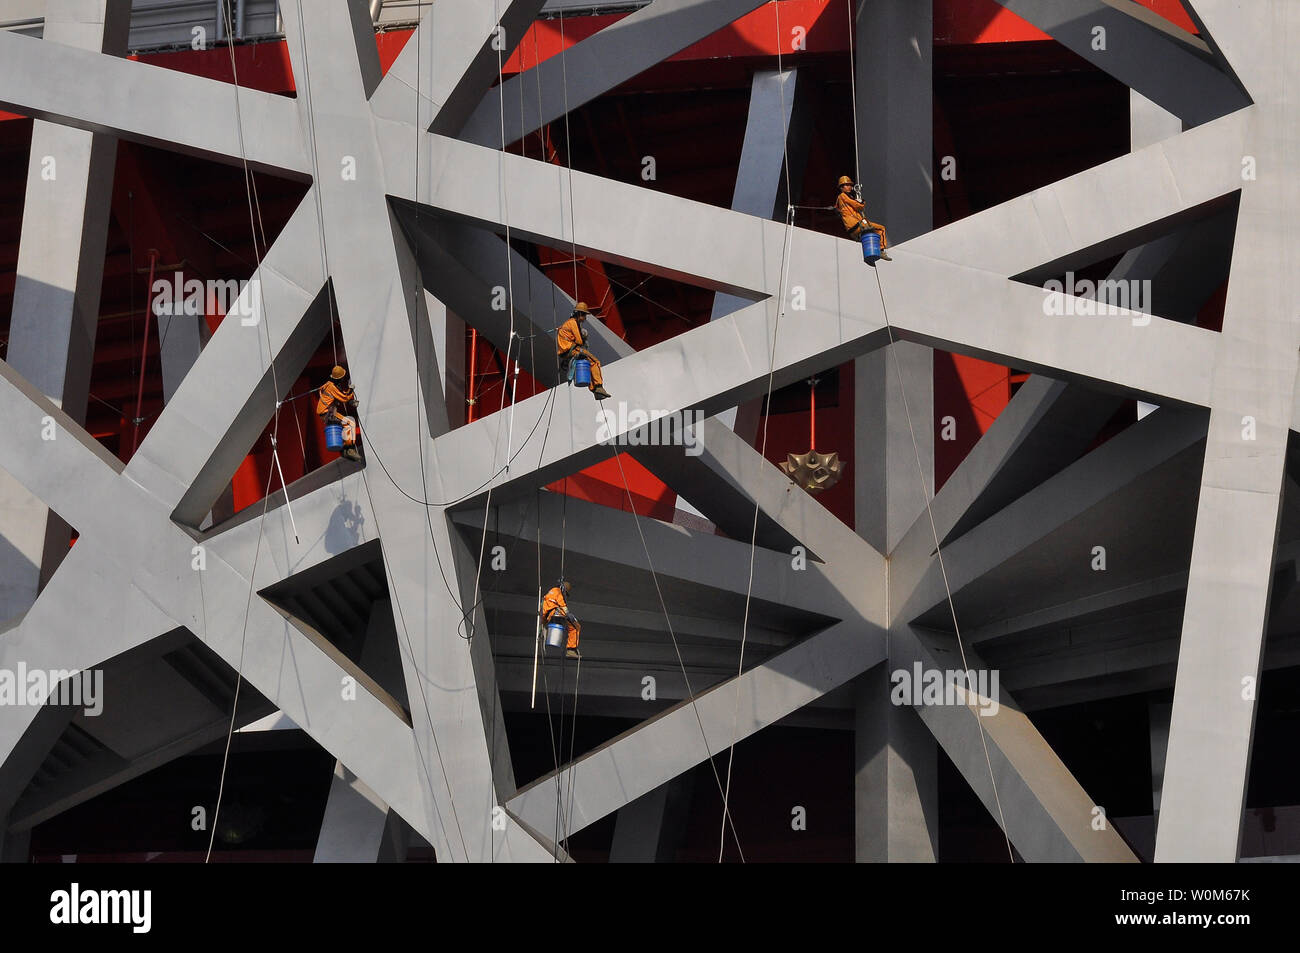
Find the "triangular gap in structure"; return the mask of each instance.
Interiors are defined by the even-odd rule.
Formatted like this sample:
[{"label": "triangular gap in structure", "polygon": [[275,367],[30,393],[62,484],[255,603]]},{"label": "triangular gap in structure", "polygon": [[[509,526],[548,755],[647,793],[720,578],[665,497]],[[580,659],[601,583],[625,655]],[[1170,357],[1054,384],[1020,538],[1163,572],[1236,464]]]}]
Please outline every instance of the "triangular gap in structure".
[{"label": "triangular gap in structure", "polygon": [[[180,628],[64,682],[71,704],[47,705],[40,714],[45,726],[30,734],[55,739],[33,765],[33,777],[9,814],[10,823],[21,828],[39,824],[174,759],[226,738],[234,708],[237,675],[231,666],[186,629]],[[275,709],[258,691],[245,681],[240,689],[234,727],[256,721]],[[212,789],[191,803],[212,805],[218,776],[215,772],[203,780]]]},{"label": "triangular gap in structure", "polygon": [[[708,433],[725,425],[713,420],[694,423],[684,431],[669,417],[663,417],[628,431],[625,440],[617,445],[617,455],[545,485],[549,491],[624,512],[635,512],[641,519],[676,524],[688,530],[729,537],[789,556],[800,545],[810,560],[819,561],[815,539],[798,539],[761,508],[756,515],[754,497],[741,487],[719,458],[710,452]],[[768,460],[772,467],[770,478],[789,481],[776,467],[776,459],[782,455],[776,443],[769,441]],[[683,499],[690,502],[699,515],[684,510],[676,504]],[[615,410],[607,410],[606,420],[615,420]],[[802,492],[792,482],[790,492]]]},{"label": "triangular gap in structure", "polygon": [[[556,331],[571,314],[573,301],[584,300],[599,319],[590,323],[588,347],[605,364],[709,322],[713,296],[712,289],[617,263],[580,250],[576,258],[568,247],[551,248],[513,230],[510,253],[499,234],[475,224],[458,221],[409,202],[390,199],[404,232],[415,251],[426,288],[480,336],[481,346],[504,351],[509,343],[512,302],[516,333],[522,339],[512,347],[511,358],[519,358],[522,368],[547,387],[559,378],[554,349]],[[534,392],[520,384],[520,397]]]},{"label": "triangular gap in structure", "polygon": [[[260,218],[251,222],[244,173],[238,167],[123,141],[118,143],[99,313],[87,411],[87,428],[123,460],[130,459],[133,445],[142,441],[256,270],[258,257],[266,254],[306,194],[302,183],[254,172],[250,184]],[[143,417],[136,434],[135,417]]]},{"label": "triangular gap in structure", "polygon": [[[492,119],[499,122],[496,87],[499,76],[507,80],[519,71],[521,60],[529,67],[534,61],[532,28],[546,0],[517,0],[492,13],[501,15],[498,32],[478,35],[456,30],[452,24],[469,26],[469,19],[462,11],[457,21],[455,10],[448,14],[417,7],[415,13],[426,27],[418,50],[410,44],[416,42],[416,31],[408,28],[413,16],[410,9],[395,4],[381,5],[375,24],[379,65],[385,77],[404,52],[408,56],[401,85],[410,89],[408,121],[415,125],[425,124],[435,134],[455,136],[460,134],[478,106],[493,106]],[[456,68],[464,68],[453,89],[439,89],[440,96],[431,97],[428,88],[421,87],[421,111],[417,118],[414,93],[417,83],[416,63],[429,70],[429,64],[454,58],[459,61],[467,49],[475,54]],[[448,55],[447,44],[455,42],[460,48],[455,54]],[[520,58],[527,46],[527,60]],[[478,20],[479,27],[491,21]]]},{"label": "triangular gap in structure", "polygon": [[[293,500],[360,467],[361,463],[348,460],[337,449],[330,449],[322,420],[316,413],[320,389],[330,376],[335,363],[346,366],[347,360],[340,337],[331,338],[327,333],[294,381],[289,382],[286,376],[279,379],[281,405],[278,415],[272,414],[233,476],[230,487],[214,507],[212,524],[199,527],[210,532],[229,528],[228,518],[242,514],[250,518],[261,513],[261,503],[270,492],[273,506],[283,503],[281,492],[287,484],[289,500]],[[344,413],[357,418],[357,408],[344,408]],[[364,436],[358,439],[358,446],[364,447]]]},{"label": "triangular gap in structure", "polygon": [[1062,293],[1063,298],[1045,301],[1045,308],[1060,306],[1059,313],[1076,314],[1083,318],[1105,312],[1097,310],[1105,305],[1133,310],[1187,323],[1196,323],[1201,309],[1228,276],[1240,197],[1239,189],[1160,220],[1071,253],[1011,277],[1017,281]]},{"label": "triangular gap in structure", "polygon": [[[205,462],[172,513],[172,519],[195,530],[206,522],[251,452],[261,446],[266,464],[270,463],[268,428],[273,429],[277,412],[281,419],[278,442],[283,462],[298,453],[299,467],[306,454],[306,440],[313,438],[309,428],[303,430],[303,444],[299,444],[294,418],[301,424],[305,409],[314,412],[307,390],[321,385],[329,372],[323,373],[322,350],[330,346],[331,295],[328,283],[322,286],[283,341],[272,342],[277,346],[273,368],[266,358],[265,330],[259,346],[265,367],[252,391],[236,411],[232,421],[212,447]],[[265,492],[268,466],[260,467],[262,485],[247,490],[252,500],[260,499]],[[231,408],[221,394],[215,394],[212,412],[225,418]],[[295,397],[288,415],[276,404],[291,397]],[[299,380],[310,367],[317,367],[316,376]],[[258,327],[240,328],[250,335],[260,332]],[[219,520],[226,514],[218,508],[213,518]],[[276,472],[275,484],[281,483]],[[285,479],[292,482],[286,470]]]},{"label": "triangular gap in structure", "polygon": [[935,351],[935,473],[941,510],[949,497],[960,501],[961,513],[940,540],[946,545],[1058,473],[1138,420],[1138,410],[1135,401],[1072,382],[1063,382],[947,352]]},{"label": "triangular gap in structure", "polygon": [[[557,732],[561,703],[566,713],[566,732],[572,730],[575,663],[553,648],[540,655],[536,709],[530,707],[539,600],[538,529],[542,535],[540,579],[541,595],[559,583],[561,575],[573,585],[568,605],[581,624],[579,647],[583,656],[577,713],[611,719],[608,732],[580,728],[578,755],[688,698],[681,670],[684,663],[695,695],[732,677],[736,672],[745,611],[743,565],[737,562],[740,591],[726,590],[698,581],[705,565],[722,562],[736,545],[675,527],[657,528],[642,520],[658,579],[651,576],[639,536],[627,517],[592,504],[544,493],[493,506],[484,536],[483,508],[461,511],[451,518],[473,560],[483,551],[480,581],[484,625],[491,644],[499,695],[505,713],[545,714],[548,699]],[[836,621],[828,615],[781,604],[757,591],[750,603],[745,653],[746,671]],[[534,774],[516,758],[516,784],[523,786],[554,766],[548,740],[545,760]],[[677,555],[699,543],[709,551],[694,570]],[[671,621],[671,635],[660,599],[660,591]],[[468,566],[471,583],[477,563]]]},{"label": "triangular gap in structure", "polygon": [[[262,590],[258,593],[348,672],[409,719],[409,707],[401,652],[380,544],[377,540],[358,546],[354,545],[329,559]],[[353,503],[341,501],[330,529],[339,536],[333,545],[346,546],[355,535]]]},{"label": "triangular gap in structure", "polygon": [[[588,323],[590,351],[606,365],[634,350],[616,329],[629,334],[628,315],[620,315],[620,298],[642,309],[631,330],[643,348],[709,321],[712,293],[677,281],[640,275],[610,279],[608,269],[615,267],[590,256],[554,258],[555,251],[519,241],[512,250],[492,232],[443,218],[405,203],[394,203],[403,231],[415,249],[426,289],[468,326],[463,341],[448,341],[446,353],[448,379],[463,376],[466,406],[460,418],[456,407],[447,408],[451,420],[479,419],[508,405],[511,397],[518,401],[561,383],[555,346],[556,329],[569,318],[574,300],[585,300],[600,316]],[[675,487],[697,502],[708,495],[698,489],[677,487],[674,479],[653,471],[666,462],[647,463],[654,450],[648,447],[622,458],[622,470],[612,458],[549,486],[554,489],[626,510],[629,490],[639,512],[667,520],[676,519]],[[523,369],[516,380],[504,359],[511,332],[511,300],[514,304],[515,342],[509,354]],[[788,535],[772,531],[772,523],[763,518],[763,541],[787,546]],[[748,538],[747,522],[738,519],[721,521],[735,536]],[[668,306],[650,296],[657,289],[672,298]],[[721,522],[705,510],[701,512],[715,523]]]},{"label": "triangular gap in structure", "polygon": [[[1086,671],[1088,665],[1105,665],[1118,620],[1145,633],[1150,629],[1130,620],[1140,616],[1142,600],[1184,589],[1190,560],[1204,450],[1205,414],[1162,409],[1010,502],[943,548],[949,576],[954,582],[953,609],[966,642],[993,661],[1014,664],[1021,651],[1037,652],[1041,677],[1048,677],[1053,652],[1076,660],[1068,672]],[[952,632],[953,618],[942,587],[931,606],[917,606],[916,624]]]}]

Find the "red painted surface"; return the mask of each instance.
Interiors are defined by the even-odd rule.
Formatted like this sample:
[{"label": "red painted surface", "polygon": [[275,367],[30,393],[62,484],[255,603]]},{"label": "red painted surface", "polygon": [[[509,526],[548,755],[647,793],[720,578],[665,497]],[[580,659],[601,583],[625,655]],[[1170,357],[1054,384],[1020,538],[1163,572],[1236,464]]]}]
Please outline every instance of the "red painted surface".
[{"label": "red painted surface", "polygon": [[[942,486],[1007,404],[1010,399],[1010,372],[1006,367],[962,355],[936,351],[934,355],[934,474],[936,489]],[[953,418],[949,427],[944,420],[949,417]]]}]

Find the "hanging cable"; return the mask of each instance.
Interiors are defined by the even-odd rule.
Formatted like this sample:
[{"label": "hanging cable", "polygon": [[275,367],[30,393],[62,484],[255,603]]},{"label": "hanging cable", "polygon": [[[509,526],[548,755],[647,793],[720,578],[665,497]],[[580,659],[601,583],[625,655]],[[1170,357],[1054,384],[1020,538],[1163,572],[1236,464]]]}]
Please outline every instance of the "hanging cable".
[{"label": "hanging cable", "polygon": [[[781,32],[779,0],[774,0],[777,57],[778,61],[778,85],[781,107],[783,164],[785,175],[787,209],[781,268],[778,286],[778,305],[769,356],[769,367],[760,451],[760,456],[765,458],[774,380],[776,351],[780,324],[785,308],[785,290],[790,260],[794,227],[794,210],[789,169],[788,136],[788,121],[784,93],[785,76],[782,59],[783,36]],[[726,784],[723,794],[723,816],[718,858],[719,863],[723,861],[728,810],[741,690],[740,680],[742,676],[753,587],[758,519],[760,508],[758,497],[755,493],[754,515],[752,520],[747,589],[743,617],[739,657],[735,682],[735,703],[733,709],[733,725],[729,747],[726,774]]]},{"label": "hanging cable", "polygon": [[[659,580],[640,521],[621,460],[616,440],[613,444],[614,458],[617,463],[624,489],[652,579],[684,681],[690,705],[694,714],[704,742],[706,754],[721,797],[724,792],[723,784],[712,755],[708,750],[708,740],[698,708],[694,691],[687,673]],[[602,401],[600,407],[612,434],[618,432]],[[744,855],[733,823],[731,823],[732,834],[743,862]],[[730,824],[730,815],[726,819]]]},{"label": "hanging cable", "polygon": [[561,45],[560,56],[564,104],[566,152],[565,156],[568,176],[568,195],[570,216],[571,257],[573,265],[573,282],[575,301],[579,293],[577,277],[576,222],[574,210],[573,175],[573,155],[571,143],[569,98],[567,88],[567,47],[564,26],[564,12],[560,9],[558,18],[559,22]]},{"label": "hanging cable", "polygon": [[[507,279],[507,304],[509,312],[509,331],[503,373],[508,376],[510,367],[510,355],[516,338],[515,323],[515,309],[513,295],[513,269],[508,191],[505,171],[506,147],[503,71],[503,43],[496,43],[498,64],[498,91],[500,132],[502,145],[498,163],[498,175],[505,233],[505,248]],[[481,584],[482,568],[486,552],[487,523],[495,481],[494,479],[488,487],[473,593],[475,607],[481,599]],[[506,471],[508,471],[511,452],[515,405],[512,398],[510,418],[507,425],[508,436]],[[467,640],[472,640],[475,633],[475,627],[471,617],[468,624]],[[494,14],[498,25],[500,20],[499,2],[494,0]],[[507,388],[503,386],[499,411],[505,407]],[[493,443],[493,468],[496,463],[497,443]]]},{"label": "hanging cable", "polygon": [[[320,192],[320,177],[314,115],[314,101],[311,91],[309,57],[305,34],[302,0],[297,0],[299,42],[303,57],[304,91],[307,106],[308,136],[311,146],[313,181],[312,186],[318,218],[318,234],[321,246],[323,275],[325,275],[327,299],[329,310],[330,330],[334,364],[338,366],[339,360],[335,327],[337,310],[328,263],[327,240],[324,225],[323,203]],[[419,106],[417,98],[417,128]]]},{"label": "hanging cable", "polygon": [[854,50],[854,40],[856,21],[855,0],[845,0],[848,20],[847,27],[851,88],[852,125],[854,137],[854,183],[861,181],[858,123],[858,115],[856,103],[856,58]]},{"label": "hanging cable", "polygon": [[1011,845],[995,776],[992,768],[985,730],[973,703],[968,700],[972,692],[970,672],[951,589],[942,553],[931,503],[931,494],[924,475],[924,469],[905,391],[901,363],[894,345],[895,341],[885,302],[880,276],[876,270],[876,281],[889,340],[889,347],[894,356],[894,363],[913,446],[920,480],[926,503],[926,511],[935,544],[935,550],[945,588],[946,597],[962,662],[962,668],[967,684],[968,705],[975,716],[1001,826],[1010,861],[1015,864],[1015,856]]},{"label": "hanging cable", "polygon": [[[259,521],[258,539],[254,551],[254,557],[249,577],[249,583],[240,642],[240,650],[236,670],[237,676],[220,775],[218,794],[213,814],[209,842],[204,862],[210,862],[217,831],[237,713],[242,684],[242,665],[245,651],[247,630],[256,583],[256,573],[270,497],[270,484],[274,471],[268,468],[268,477],[265,489],[262,512]],[[204,605],[205,641],[207,641],[206,614]],[[203,573],[196,573],[200,578]]]},{"label": "hanging cable", "polygon": [[[269,507],[271,481],[274,470],[268,467],[268,477],[263,500],[263,507],[259,522],[258,541],[250,578],[241,638],[239,662],[236,666],[236,683],[225,753],[223,757],[217,802],[214,812],[211,836],[205,862],[210,861],[225,783],[239,697],[242,686],[242,665],[256,572],[262,536],[265,528],[265,517]],[[256,266],[254,279],[260,282],[262,262],[257,237],[257,223],[254,209],[253,192],[255,186],[246,156],[240,100],[240,92],[229,9],[225,9],[227,45],[231,63],[237,136],[244,179]],[[273,443],[278,435],[280,394],[275,364],[275,350],[270,337],[269,323],[264,314],[262,323],[266,334],[275,405],[271,438]],[[289,498],[286,486],[284,490],[286,505]]]},{"label": "hanging cable", "polygon": [[[966,654],[932,508],[932,495],[928,486],[907,398],[903,374],[888,313],[879,271],[873,267],[888,337],[888,348],[892,354],[912,444],[928,520],[931,528],[948,605],[967,683],[966,690],[968,698],[971,694],[970,675]],[[856,59],[854,51],[855,13],[852,0],[848,0],[847,7],[849,19],[848,30],[850,61],[850,79],[852,103],[855,158],[855,182],[860,181],[860,167],[858,117],[856,105]],[[1011,862],[1015,864],[1015,855],[1010,841],[995,774],[992,768],[985,730],[977,712],[975,717],[1006,848]]]}]

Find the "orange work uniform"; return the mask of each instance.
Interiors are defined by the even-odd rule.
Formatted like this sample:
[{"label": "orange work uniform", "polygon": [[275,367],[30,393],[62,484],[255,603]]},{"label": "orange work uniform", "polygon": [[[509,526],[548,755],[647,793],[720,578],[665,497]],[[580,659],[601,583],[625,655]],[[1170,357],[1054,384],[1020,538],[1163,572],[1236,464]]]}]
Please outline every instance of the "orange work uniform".
[{"label": "orange work uniform", "polygon": [[544,624],[550,624],[553,615],[567,620],[568,628],[568,636],[566,648],[576,649],[578,645],[580,627],[568,617],[568,608],[563,591],[560,586],[555,586],[544,595],[542,606],[542,616]]},{"label": "orange work uniform", "polygon": [[356,399],[352,389],[344,390],[337,386],[331,379],[320,388],[316,412],[325,424],[335,421],[342,425],[344,443],[348,446],[354,445],[356,440],[356,419],[341,413],[340,408]]},{"label": "orange work uniform", "polygon": [[603,388],[603,382],[600,362],[586,347],[586,332],[575,317],[570,317],[560,328],[557,334],[557,353],[561,359],[574,359],[580,357],[587,359],[591,365],[591,382],[589,389]]},{"label": "orange work uniform", "polygon": [[858,240],[865,230],[875,230],[880,237],[882,250],[888,247],[885,229],[883,225],[869,221],[863,214],[864,204],[856,200],[851,196],[842,192],[836,198],[835,207],[840,215],[842,222],[850,237]]}]

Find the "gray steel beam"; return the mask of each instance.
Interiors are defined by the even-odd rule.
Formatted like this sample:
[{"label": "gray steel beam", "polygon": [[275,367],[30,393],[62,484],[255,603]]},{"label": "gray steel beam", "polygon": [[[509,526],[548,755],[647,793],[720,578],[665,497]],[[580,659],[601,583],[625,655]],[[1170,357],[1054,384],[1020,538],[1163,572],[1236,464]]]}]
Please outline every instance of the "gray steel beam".
[{"label": "gray steel beam", "polygon": [[938,760],[935,740],[915,712],[891,702],[890,662],[886,661],[862,674],[854,683],[855,723],[855,859],[859,862],[899,862],[934,863],[938,855]]},{"label": "gray steel beam", "polygon": [[507,804],[508,809],[534,828],[544,829],[553,822],[560,798],[573,802],[567,825],[570,835],[582,829],[818,697],[884,658],[883,632],[866,622],[842,622],[804,641],[739,676],[683,702],[626,735],[597,748],[563,768],[558,795],[554,775],[547,775],[521,789]]},{"label": "gray steel beam", "polygon": [[[456,136],[481,101],[492,100],[503,93],[492,88],[500,67],[509,57],[540,10],[545,0],[440,0],[427,8],[418,26],[374,92],[370,102],[375,115],[406,121],[419,128]],[[459,37],[455,45],[444,42],[447,36]]]},{"label": "gray steel beam", "polygon": [[1204,40],[1180,28],[1134,0],[997,0],[1000,4],[1035,25],[1065,47],[1180,118],[1189,129],[1248,105],[1250,100],[1235,78],[1219,69]]},{"label": "gray steel beam", "polygon": [[321,828],[313,859],[313,863],[373,863],[379,860],[389,822],[389,807],[355,775],[340,762],[336,762]]},{"label": "gray steel beam", "polygon": [[[383,541],[389,588],[397,614],[407,695],[412,711],[413,738],[426,780],[419,788],[424,807],[414,816],[398,810],[432,843],[441,859],[546,859],[537,841],[515,826],[498,836],[490,808],[498,796],[487,718],[490,687],[476,683],[470,647],[463,639],[442,638],[457,627],[460,615],[453,601],[427,599],[430,565],[436,559],[458,558],[445,519],[410,518],[410,500],[398,487],[421,487],[436,500],[444,493],[423,439],[411,446],[412,423],[419,423],[417,433],[440,433],[447,428],[445,405],[433,358],[433,343],[420,331],[429,324],[415,260],[381,192],[384,165],[371,130],[375,118],[368,107],[365,63],[374,50],[369,38],[355,35],[346,10],[318,11],[299,25],[296,11],[285,10],[286,32],[295,68],[307,57],[334,65],[315,85],[314,95],[332,104],[330,120],[312,126],[317,153],[328,158],[349,154],[357,160],[356,183],[327,175],[318,183],[327,209],[322,222],[328,247],[353,250],[328,262],[367,441],[384,460],[387,479],[365,481]],[[478,697],[479,705],[464,705],[464,700]]]},{"label": "gray steel beam", "polygon": [[[989,700],[967,694],[959,680],[954,690],[958,705],[928,704],[914,708],[939,743],[1023,858],[1031,862],[1099,861],[1108,862],[1137,862],[1123,841],[1109,824],[1102,831],[1092,828],[1095,804],[1004,690],[998,693],[996,711],[984,703]],[[987,671],[989,667],[968,647],[963,660],[951,638],[903,625],[891,633],[890,667],[910,672],[918,662],[924,671],[946,672],[945,685],[957,670]]]},{"label": "gray steel beam", "polygon": [[1255,699],[1267,622],[1287,446],[1300,368],[1300,323],[1280,277],[1300,270],[1300,243],[1289,223],[1300,198],[1289,131],[1300,125],[1300,106],[1279,87],[1300,33],[1300,6],[1272,4],[1269,17],[1242,22],[1233,5],[1215,0],[1199,0],[1197,10],[1221,50],[1228,55],[1257,104],[1251,154],[1256,158],[1257,178],[1242,182],[1242,196],[1209,424],[1180,649],[1156,849],[1157,861],[1235,861],[1239,851],[1255,716]]},{"label": "gray steel beam", "polygon": [[[1177,413],[1165,409],[1142,420],[944,547],[942,568],[923,532],[918,533],[905,561],[895,557],[897,565],[890,578],[897,621],[910,622],[929,612],[948,627],[947,591],[952,591],[961,619],[961,594],[968,586],[1059,528],[1073,526],[1071,554],[1055,554],[1063,571],[1060,584],[1073,583],[1072,596],[1084,595],[1080,588],[1105,591],[1106,575],[1090,570],[1092,540],[1118,548],[1119,542],[1097,538],[1111,522],[1100,518],[1109,506],[1121,523],[1128,515],[1122,490],[1134,488],[1162,467],[1167,469],[1179,454],[1195,453],[1204,431],[1203,415],[1191,412]],[[1033,600],[1034,594],[1023,593],[1021,605]]]},{"label": "gray steel beam", "polygon": [[[854,20],[856,101],[853,177],[861,183],[866,216],[885,225],[894,245],[932,230],[932,124],[915,122],[915,117],[933,113],[933,13],[931,0],[881,0],[857,6]],[[855,521],[858,534],[882,551],[890,553],[934,493],[933,351],[901,341],[888,349],[857,358],[854,364],[854,445]],[[831,182],[826,182],[826,195],[833,194]]]},{"label": "gray steel beam", "polygon": [[513,142],[572,111],[760,6],[765,0],[656,0],[525,73],[505,80],[500,90],[487,93],[465,124],[460,136],[467,141],[495,148],[501,148],[502,102],[507,142]]},{"label": "gray steel beam", "polygon": [[[797,70],[755,72],[753,77],[746,127],[731,205],[732,211],[784,221],[789,203],[794,201],[787,192],[798,194],[803,174],[811,122],[806,96],[807,79],[799,85]],[[752,444],[756,438],[759,406],[751,402],[744,410],[743,419],[737,416],[741,408],[728,409],[719,415],[719,421],[735,431],[738,425],[741,436]],[[716,292],[709,320],[716,320],[748,305],[748,299]],[[783,172],[790,177],[791,189],[787,190]],[[795,154],[790,162],[786,161],[788,153]],[[686,510],[698,512],[693,506],[687,505]]]},{"label": "gray steel beam", "polygon": [[[0,30],[0,57],[8,66],[0,108],[40,119],[230,164],[240,164],[244,157],[255,170],[303,179],[310,175],[311,163],[300,130],[295,100],[247,88],[238,90],[240,119],[234,108],[236,89],[230,84],[168,69],[52,44]],[[241,128],[258,129],[258,135],[246,137],[244,156],[240,155]],[[70,75],[79,78],[75,85],[65,81]]]},{"label": "gray steel beam", "polygon": [[[84,421],[98,315],[104,253],[117,142],[115,138],[37,120],[33,126],[6,361],[79,422]],[[69,549],[70,527],[0,471],[0,621],[26,611]],[[97,0],[89,4],[70,0],[50,0],[45,9],[45,42],[115,55],[124,54],[129,10]]]}]

